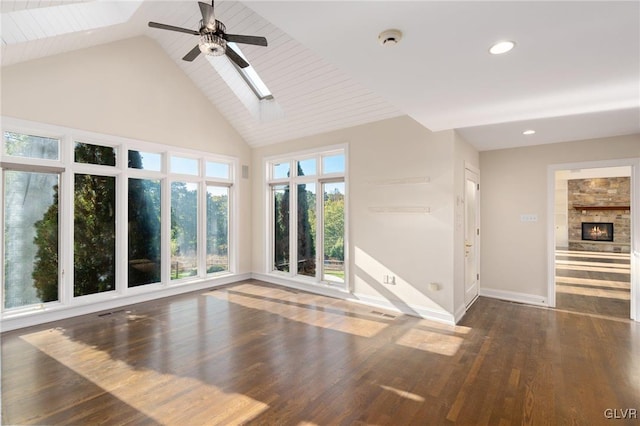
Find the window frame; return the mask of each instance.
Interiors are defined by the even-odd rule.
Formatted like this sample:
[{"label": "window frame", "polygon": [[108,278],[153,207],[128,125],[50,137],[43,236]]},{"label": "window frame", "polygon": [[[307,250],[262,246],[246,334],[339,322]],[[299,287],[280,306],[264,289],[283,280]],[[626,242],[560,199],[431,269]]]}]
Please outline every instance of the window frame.
[{"label": "window frame", "polygon": [[[67,221],[63,218],[62,209],[62,198],[58,199],[58,269],[57,273],[58,279],[58,300],[47,302],[42,302],[9,308],[5,308],[5,277],[4,273],[5,249],[5,234],[3,230],[0,240],[0,283],[1,286],[0,291],[2,295],[0,307],[3,313],[8,312],[15,315],[37,311],[41,311],[61,306],[68,297],[68,291],[63,286],[65,253],[63,252],[62,237],[67,230]],[[4,231],[5,221],[5,206],[4,187],[5,171],[27,172],[57,174],[58,178],[59,198],[63,190],[65,177],[64,170],[62,167],[26,165],[15,163],[1,162],[0,171],[0,224]]]},{"label": "window frame", "polygon": [[[114,259],[123,259],[123,241],[126,246],[127,240],[124,240],[119,232],[119,224],[122,224],[123,207],[121,202],[122,198],[120,195],[122,182],[120,175],[117,170],[110,171],[110,173],[102,169],[95,169],[91,171],[91,167],[87,169],[83,168],[70,171],[69,176],[71,190],[69,197],[73,208],[69,209],[70,215],[68,219],[70,223],[69,230],[67,234],[70,238],[70,247],[71,255],[69,260],[70,264],[65,275],[69,276],[68,280],[74,284],[75,266],[75,175],[90,175],[104,177],[113,177],[115,180],[115,199],[116,203],[115,214],[115,236]],[[121,264],[116,260],[114,276],[115,276],[114,289],[106,291],[77,296],[75,296],[75,286],[73,285],[69,288],[71,298],[73,303],[87,303],[95,300],[99,301],[105,298],[112,297],[116,294],[123,294],[124,292],[118,278],[123,274]],[[83,166],[93,166],[100,168],[108,167],[113,169],[113,166],[104,166],[83,164]]]},{"label": "window frame", "polygon": [[203,219],[203,204],[203,198],[202,194],[203,184],[199,179],[187,179],[185,175],[176,175],[168,180],[169,200],[170,205],[169,207],[168,224],[169,228],[168,233],[171,234],[171,220],[172,184],[178,182],[188,184],[195,184],[197,193],[196,198],[196,253],[195,257],[196,261],[196,275],[173,279],[171,277],[171,270],[172,262],[171,247],[168,247],[169,253],[169,285],[177,285],[197,279],[203,276],[202,247],[203,237],[202,233]]},{"label": "window frame", "polygon": [[[229,59],[229,61],[255,95],[259,101],[268,100],[273,100],[274,98],[273,94],[257,71],[242,52],[241,47],[234,42],[231,42],[231,48],[243,59],[250,65],[247,68],[251,69],[259,81],[257,81],[248,73],[246,68],[244,69],[240,67],[233,61]],[[261,85],[266,89],[267,93],[262,93],[262,92],[259,86]]]},{"label": "window frame", "polygon": [[[303,151],[279,156],[272,156],[264,158],[266,207],[265,218],[267,232],[265,268],[266,274],[294,280],[301,283],[330,288],[349,292],[351,287],[348,270],[349,261],[348,226],[348,144],[341,144],[320,149]],[[345,277],[343,283],[324,280],[324,240],[323,184],[332,182],[344,182],[345,187],[344,224],[344,263]],[[315,246],[316,268],[315,276],[302,275],[297,273],[298,252],[298,241],[297,208],[298,202],[297,185],[315,183],[316,199],[315,211],[316,217]],[[289,185],[289,271],[279,271],[274,268],[275,220],[274,211],[275,207],[274,186]],[[344,154],[345,167],[343,172],[323,174],[322,160],[325,156]],[[304,161],[312,158],[316,158],[316,174],[298,176],[297,161]],[[289,178],[274,178],[274,165],[288,162],[290,166]]]},{"label": "window frame", "polygon": [[[237,231],[232,233],[232,229],[235,229],[234,225],[237,221],[235,219],[237,213],[235,210],[235,197],[233,189],[233,182],[209,179],[204,181],[203,186],[202,195],[204,199],[202,205],[205,212],[204,216],[204,221],[201,233],[203,237],[202,264],[204,268],[204,273],[205,277],[209,277],[226,274],[236,269],[235,258],[231,249],[232,245],[232,235],[237,235]],[[227,271],[222,271],[210,273],[207,272],[206,258],[207,256],[207,244],[208,232],[206,211],[208,206],[206,204],[207,190],[210,186],[223,188],[227,188],[227,267]],[[230,175],[233,170],[230,166]]]},{"label": "window frame", "polygon": [[[239,186],[238,158],[224,155],[167,145],[108,135],[6,117],[2,117],[3,138],[0,144],[0,187],[4,191],[4,173],[5,169],[59,174],[59,211],[58,268],[59,284],[57,301],[7,309],[1,304],[0,317],[9,319],[24,315],[29,315],[106,302],[119,298],[148,294],[153,298],[153,294],[184,285],[218,281],[237,274],[239,242],[237,219],[238,212],[237,202]],[[116,241],[115,290],[74,297],[74,182],[76,174],[88,174],[114,177],[116,186]],[[170,280],[171,181],[195,182],[198,186],[198,226],[201,231],[206,225],[205,191],[207,185],[212,184],[229,187],[228,226],[228,270],[213,274],[206,274],[206,234],[198,232],[198,274],[188,279]],[[158,180],[161,185],[161,282],[132,287],[128,287],[128,194],[130,178]],[[4,132],[9,132],[58,139],[58,159],[54,160],[6,155],[4,139]],[[75,142],[95,145],[113,147],[116,155],[116,166],[75,162]],[[129,150],[162,155],[160,171],[127,167]],[[195,159],[198,165],[198,175],[171,173],[169,168],[171,155]],[[207,161],[226,164],[229,168],[228,179],[206,177],[206,165]],[[0,296],[4,299],[4,264],[0,261]],[[4,223],[4,192],[0,196],[0,223]],[[0,257],[4,258],[4,233],[0,238]]]},{"label": "window frame", "polygon": [[[70,152],[72,163],[75,165],[84,165],[101,167],[107,170],[116,168],[123,160],[122,156],[124,151],[121,145],[113,142],[107,141],[97,140],[93,138],[79,138],[75,137],[77,138],[73,138],[73,143],[69,150]],[[88,145],[113,148],[115,156],[115,165],[104,165],[91,163],[87,163],[77,162],[75,159],[75,149],[77,143]]]},{"label": "window frame", "polygon": [[[14,127],[3,126],[2,127],[2,136],[0,150],[0,159],[12,164],[17,164],[49,166],[57,164],[60,165],[64,163],[63,148],[65,144],[66,135],[62,132],[55,131],[50,129],[45,131],[40,131],[36,128],[30,126],[18,129]],[[24,135],[40,137],[58,140],[58,159],[46,159],[33,157],[17,156],[11,155],[7,153],[4,137],[4,132],[24,134]]]}]

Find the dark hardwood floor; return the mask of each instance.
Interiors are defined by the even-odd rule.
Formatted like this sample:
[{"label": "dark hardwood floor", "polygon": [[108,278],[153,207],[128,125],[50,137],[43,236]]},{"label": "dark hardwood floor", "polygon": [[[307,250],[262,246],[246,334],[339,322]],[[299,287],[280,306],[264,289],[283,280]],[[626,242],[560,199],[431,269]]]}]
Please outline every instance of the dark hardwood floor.
[{"label": "dark hardwood floor", "polygon": [[556,250],[556,308],[565,310],[626,319],[630,318],[630,254],[561,250]]},{"label": "dark hardwood floor", "polygon": [[209,424],[304,425],[363,424],[380,425],[559,425],[638,424],[636,419],[606,420],[605,409],[640,409],[640,325],[631,321],[521,305],[480,297],[457,327],[342,301],[250,281],[205,292],[199,292],[131,306],[115,312],[86,316],[2,334],[2,424],[125,425],[202,425]]}]

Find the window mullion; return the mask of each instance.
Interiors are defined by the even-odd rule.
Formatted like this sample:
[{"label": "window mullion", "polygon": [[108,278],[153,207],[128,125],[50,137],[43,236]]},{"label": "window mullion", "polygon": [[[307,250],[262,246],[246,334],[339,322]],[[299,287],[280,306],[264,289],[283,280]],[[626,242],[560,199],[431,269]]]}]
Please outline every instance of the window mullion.
[{"label": "window mullion", "polygon": [[237,271],[235,251],[236,244],[232,243],[232,239],[235,234],[235,227],[236,221],[234,217],[237,213],[235,209],[235,201],[233,187],[227,187],[227,198],[226,215],[227,219],[226,228],[226,241],[227,249],[226,247],[227,263],[227,272],[235,272]]},{"label": "window mullion", "polygon": [[198,253],[197,257],[198,265],[198,276],[202,277],[206,277],[207,273],[207,238],[208,234],[207,219],[207,207],[206,203],[208,195],[206,182],[202,181],[199,184],[197,205],[198,217],[197,225],[198,231],[197,235]]},{"label": "window mullion", "polygon": [[171,281],[171,243],[171,181],[168,177],[164,177],[161,181],[161,242],[161,263],[163,266],[161,270],[161,281],[165,287],[169,285]]},{"label": "window mullion", "polygon": [[298,203],[297,190],[297,183],[292,179],[289,183],[289,212],[290,228],[289,237],[290,241],[289,246],[290,267],[289,274],[292,276],[297,276],[298,256],[297,250],[298,246],[298,216],[297,207]]},{"label": "window mullion", "polygon": [[128,179],[120,173],[116,178],[116,273],[115,291],[119,294],[126,294],[128,289],[128,262],[129,258],[128,253],[128,204]]},{"label": "window mullion", "polygon": [[66,305],[73,302],[74,272],[73,258],[74,252],[74,189],[73,150],[74,143],[72,136],[66,136],[61,144],[61,158],[66,168],[66,172],[62,174],[59,194],[61,207],[59,211],[59,216],[58,220],[61,225],[59,231],[59,249],[62,256],[60,260],[60,265],[62,266],[60,283],[61,283],[59,296],[61,303]]},{"label": "window mullion", "polygon": [[318,282],[322,281],[324,269],[324,219],[323,210],[324,212],[323,196],[324,192],[322,183],[318,181],[316,192],[316,205],[315,207],[316,215],[316,272],[315,277]]}]

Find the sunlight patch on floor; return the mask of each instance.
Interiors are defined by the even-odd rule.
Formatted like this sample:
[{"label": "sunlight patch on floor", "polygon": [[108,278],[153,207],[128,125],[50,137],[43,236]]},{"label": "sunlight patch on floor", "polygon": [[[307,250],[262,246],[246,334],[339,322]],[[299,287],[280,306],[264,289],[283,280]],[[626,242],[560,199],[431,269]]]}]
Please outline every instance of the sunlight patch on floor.
[{"label": "sunlight patch on floor", "polygon": [[630,270],[630,264],[613,263],[603,262],[580,261],[570,260],[556,260],[556,264],[559,265],[583,266],[588,267],[599,267],[608,268],[614,270]]},{"label": "sunlight patch on floor", "polygon": [[631,258],[629,253],[620,253],[598,252],[580,251],[560,250],[556,250],[556,255],[563,256],[589,258],[614,259],[622,260]]},{"label": "sunlight patch on floor", "polygon": [[463,338],[456,336],[430,331],[418,329],[411,329],[396,341],[397,344],[415,349],[447,356],[454,356],[457,352],[462,344]]},{"label": "sunlight patch on floor", "polygon": [[381,388],[385,390],[393,393],[399,396],[416,402],[420,402],[421,403],[425,401],[425,398],[419,395],[406,391],[401,390],[390,386],[383,385],[379,385]]},{"label": "sunlight patch on floor", "polygon": [[214,291],[203,294],[210,297],[218,298],[247,308],[262,310],[290,320],[317,327],[364,337],[372,337],[388,326],[386,322],[370,320],[352,316],[348,312],[342,313],[334,313],[325,309],[321,310],[300,306],[305,304],[305,294],[301,293],[289,298],[289,300],[273,301],[265,297],[252,297],[252,294],[243,295],[235,293],[228,293],[224,291]]},{"label": "sunlight patch on floor", "polygon": [[574,271],[597,272],[613,273],[624,274],[630,274],[630,266],[620,267],[592,267],[579,265],[563,264],[556,264],[556,270],[569,270]]},{"label": "sunlight patch on floor", "polygon": [[447,334],[455,333],[456,334],[461,334],[465,335],[469,333],[473,329],[465,326],[457,325],[451,325],[437,322],[430,320],[424,319],[415,324],[419,327],[426,327],[429,329],[433,329],[441,331]]},{"label": "sunlight patch on floor", "polygon": [[[231,421],[249,421],[268,409],[268,405],[244,395],[225,391],[215,386],[190,377],[159,372],[147,369],[137,369],[124,361],[111,358],[108,353],[67,337],[62,329],[51,329],[26,335],[20,338],[37,348],[60,363],[142,413],[162,424],[170,423],[193,424],[227,424]],[[185,407],[183,398],[186,393],[192,395],[190,406]],[[218,404],[221,408],[212,416],[210,406]],[[166,398],[172,394],[180,394],[182,398]],[[193,417],[190,413],[197,413]],[[204,419],[203,413],[207,415]]]},{"label": "sunlight patch on floor", "polygon": [[588,288],[576,286],[557,285],[555,290],[559,293],[571,294],[584,296],[601,297],[630,301],[630,292],[623,290],[613,290],[598,288]]},{"label": "sunlight patch on floor", "polygon": [[600,280],[596,280],[588,278],[567,277],[559,276],[555,278],[557,284],[572,285],[570,284],[584,286],[601,287],[614,288],[619,289],[630,290],[630,282],[626,281]]}]

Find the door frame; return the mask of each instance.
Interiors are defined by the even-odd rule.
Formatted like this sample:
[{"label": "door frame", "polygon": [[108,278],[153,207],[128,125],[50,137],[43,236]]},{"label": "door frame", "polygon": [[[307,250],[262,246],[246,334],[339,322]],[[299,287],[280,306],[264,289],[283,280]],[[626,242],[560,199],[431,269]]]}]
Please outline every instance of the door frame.
[{"label": "door frame", "polygon": [[547,169],[547,280],[548,284],[547,301],[549,307],[556,307],[555,258],[555,172],[562,170],[600,168],[626,166],[631,166],[631,213],[631,217],[630,280],[630,319],[640,322],[640,158],[628,158],[624,159],[556,164],[549,165]]},{"label": "door frame", "polygon": [[[470,172],[476,176],[478,188],[476,194],[476,226],[479,232],[481,225],[481,207],[480,173],[480,169],[466,162],[465,161],[464,174],[464,213],[463,244],[466,244],[467,217],[466,210],[467,200],[466,191],[467,173]],[[481,264],[481,231],[476,236],[476,248],[475,259],[476,269],[478,276],[476,284],[477,290],[475,297],[471,301],[467,302],[466,297],[466,279],[467,275],[466,258],[464,262],[463,285],[463,297],[466,310],[477,300],[480,294],[481,284],[480,268]]]}]

